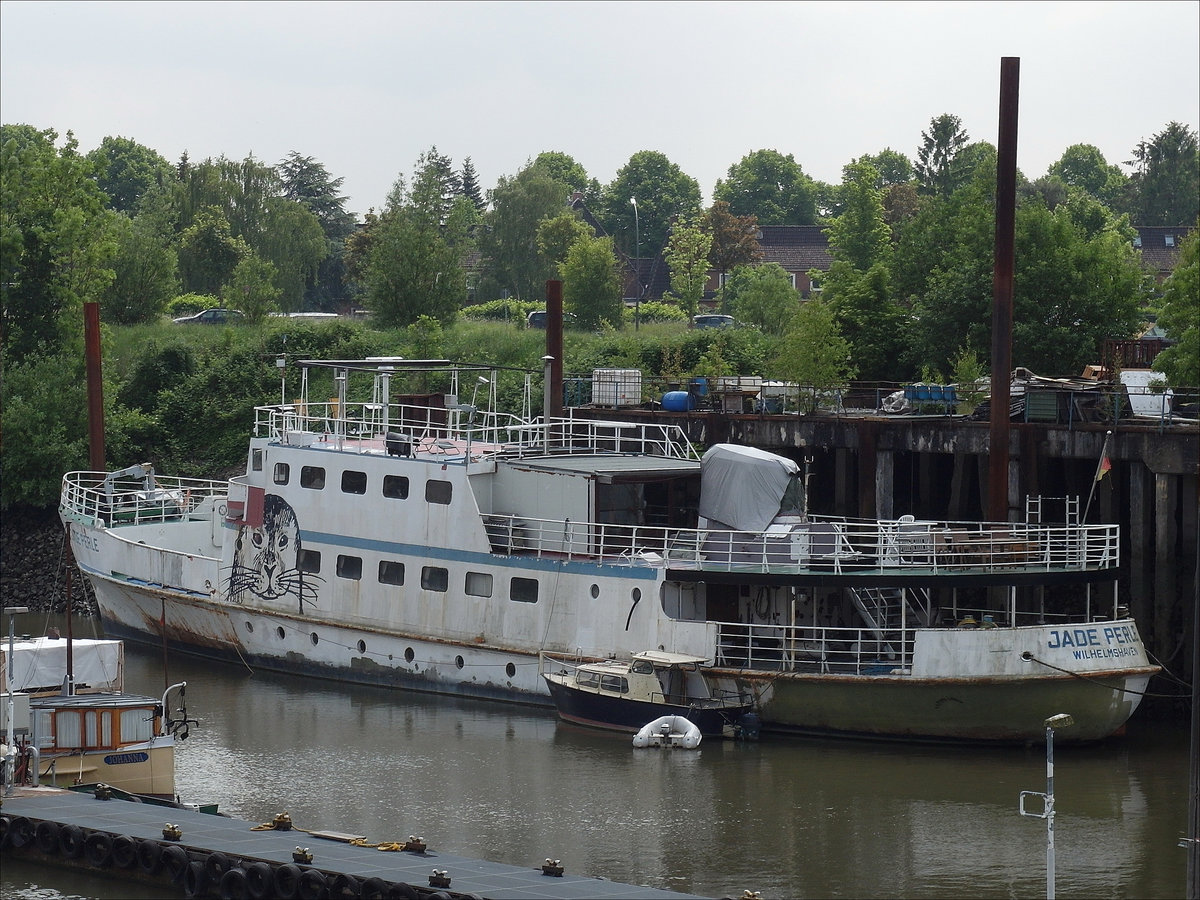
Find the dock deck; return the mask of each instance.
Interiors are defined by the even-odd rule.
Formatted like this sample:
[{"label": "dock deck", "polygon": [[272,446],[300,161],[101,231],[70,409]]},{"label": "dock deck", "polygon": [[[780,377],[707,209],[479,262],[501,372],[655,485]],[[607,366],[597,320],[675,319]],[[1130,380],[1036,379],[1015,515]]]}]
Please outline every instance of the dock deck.
[{"label": "dock deck", "polygon": [[[520,898],[555,900],[677,900],[693,896],[573,874],[545,874],[541,859],[536,866],[507,865],[445,853],[435,847],[415,852],[350,842],[358,836],[298,829],[283,830],[226,816],[112,799],[104,802],[92,794],[42,787],[21,789],[3,798],[4,852],[66,865],[84,865],[119,875],[123,862],[130,877],[170,885],[175,896],[228,896],[221,869],[240,868],[247,876],[256,863],[270,866],[272,886],[281,867],[293,866],[283,877],[306,877],[294,896],[339,896],[430,898],[484,897],[505,900]],[[129,836],[138,847],[130,862],[129,841],[124,841],[125,855],[112,852],[117,836]],[[293,854],[299,847],[312,853],[312,863],[296,865]],[[181,830],[179,841],[166,841],[163,832],[168,822]],[[265,896],[280,896],[282,892],[270,885]],[[266,871],[260,864],[255,873],[261,880]],[[96,832],[109,838],[88,840]],[[41,822],[53,823],[37,832]],[[176,850],[186,852],[186,863]],[[64,836],[72,825],[71,839]]]}]

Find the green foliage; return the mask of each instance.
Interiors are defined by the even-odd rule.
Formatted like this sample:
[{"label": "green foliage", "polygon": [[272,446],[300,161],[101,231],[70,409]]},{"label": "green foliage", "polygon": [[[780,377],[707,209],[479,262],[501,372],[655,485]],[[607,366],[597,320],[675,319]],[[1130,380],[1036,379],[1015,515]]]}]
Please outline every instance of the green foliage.
[{"label": "green foliage", "polygon": [[673,303],[658,301],[644,301],[639,304],[639,312],[640,320],[643,324],[649,322],[669,322],[686,323],[690,321],[690,314]]},{"label": "green foliage", "polygon": [[[623,247],[625,255],[631,257],[655,257],[666,242],[672,219],[678,216],[693,216],[701,213],[701,195],[698,182],[686,174],[663,154],[656,151],[643,150],[635,153],[605,189],[597,210],[597,216],[605,230]],[[636,211],[631,201],[635,197],[637,201]],[[641,252],[635,245],[640,238]]]},{"label": "green foliage", "polygon": [[241,260],[235,268],[230,281],[224,290],[224,295],[232,307],[240,309],[250,324],[260,324],[268,313],[278,309],[277,303],[282,291],[273,283],[276,273],[275,265],[251,252]]},{"label": "green foliage", "polygon": [[866,271],[876,264],[888,262],[891,249],[891,232],[885,218],[881,189],[875,187],[881,176],[871,163],[857,162],[845,167],[842,197],[843,211],[825,232],[829,236],[831,256],[836,260],[844,260],[859,271]]},{"label": "green foliage", "polygon": [[117,242],[117,252],[112,262],[115,277],[100,299],[104,321],[125,324],[150,321],[160,315],[178,288],[175,250],[165,244],[150,222],[140,217],[132,220],[119,213],[114,219],[114,232]]},{"label": "green foliage", "polygon": [[544,304],[533,301],[522,301],[510,299],[498,299],[461,308],[460,314],[462,318],[473,321],[511,322],[519,327],[524,327],[527,314],[533,310],[543,308]]},{"label": "green foliage", "polygon": [[544,258],[551,260],[557,265],[561,265],[566,259],[572,245],[581,238],[594,236],[592,230],[573,211],[566,211],[554,217],[543,219],[537,229],[537,243],[539,251]]},{"label": "green foliage", "polygon": [[969,136],[963,128],[960,117],[949,114],[944,114],[931,120],[929,130],[922,132],[922,144],[919,149],[915,171],[922,193],[948,198],[969,177],[958,156],[968,144]]},{"label": "green foliage", "polygon": [[820,394],[845,384],[856,372],[850,360],[850,345],[842,335],[832,310],[820,299],[805,302],[791,320],[781,348],[771,364],[771,371],[777,378],[811,388],[811,392],[801,391],[801,406],[807,412],[814,412],[819,402]]},{"label": "green foliage", "polygon": [[219,295],[223,286],[229,281],[239,261],[251,251],[246,243],[233,235],[229,223],[216,207],[199,210],[190,226],[181,233],[178,255],[179,272],[184,289],[188,292]]},{"label": "green foliage", "polygon": [[1176,343],[1161,352],[1155,359],[1153,368],[1165,374],[1171,385],[1178,387],[1200,387],[1200,220],[1197,226],[1181,244],[1179,261],[1164,286],[1157,322]]},{"label": "green foliage", "polygon": [[1131,197],[1129,210],[1136,224],[1173,226],[1195,221],[1200,214],[1200,147],[1196,131],[1174,120],[1148,142],[1140,142],[1133,150],[1134,159],[1125,164],[1137,166],[1130,180]]},{"label": "green foliage", "polygon": [[751,264],[762,259],[762,251],[757,239],[758,225],[754,216],[736,216],[732,214],[728,202],[716,201],[704,215],[703,226],[712,238],[709,254],[709,261],[722,278],[738,266]]},{"label": "green foliage", "polygon": [[725,304],[739,323],[756,327],[770,335],[782,335],[799,305],[799,296],[792,284],[790,275],[775,262],[754,266],[740,266],[734,269],[727,282],[725,294]]},{"label": "green foliage", "polygon": [[564,211],[568,193],[567,187],[535,165],[523,170],[512,178],[501,178],[491,193],[491,207],[485,217],[485,226],[480,235],[479,244],[483,273],[480,289],[487,296],[509,295],[525,300],[537,299],[545,297],[545,282],[555,277],[555,264],[538,250],[538,227],[544,219],[556,217]]},{"label": "green foliage", "polygon": [[786,155],[772,149],[760,149],[750,153],[737,163],[729,167],[726,179],[718,179],[713,191],[713,200],[727,202],[730,213],[737,216],[754,216],[758,223],[764,225],[803,225],[815,223],[817,212],[815,189],[812,179],[806,175],[790,153]]},{"label": "green foliage", "polygon": [[93,166],[95,182],[108,198],[108,206],[112,209],[132,216],[138,209],[143,196],[152,188],[160,188],[171,180],[174,174],[170,163],[157,152],[128,138],[106,136],[97,148],[87,154],[87,159]]},{"label": "green foliage", "polygon": [[621,280],[611,238],[594,238],[584,236],[572,243],[561,269],[563,284],[563,299],[565,310],[574,314],[582,327],[594,328],[606,323],[614,327],[620,327],[623,306],[621,296]]},{"label": "green foliage", "polygon": [[703,296],[708,279],[709,265],[708,256],[712,246],[712,237],[697,218],[680,218],[673,226],[664,258],[671,271],[671,290],[664,300],[676,303],[687,316],[694,315]]},{"label": "green foliage", "polygon": [[976,352],[962,347],[958,354],[952,361],[952,374],[953,382],[956,386],[956,393],[959,399],[958,412],[965,415],[972,413],[986,394],[984,379],[987,374]]},{"label": "green foliage", "polygon": [[221,301],[219,297],[209,294],[185,293],[167,302],[166,313],[172,318],[178,318],[200,312],[206,309],[221,307]]}]

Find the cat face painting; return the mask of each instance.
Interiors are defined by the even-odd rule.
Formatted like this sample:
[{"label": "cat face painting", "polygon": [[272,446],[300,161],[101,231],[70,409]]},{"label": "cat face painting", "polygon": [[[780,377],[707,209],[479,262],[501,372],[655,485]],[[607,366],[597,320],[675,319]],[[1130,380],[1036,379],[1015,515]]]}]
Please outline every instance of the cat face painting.
[{"label": "cat face painting", "polygon": [[264,500],[262,527],[245,525],[239,528],[229,580],[228,596],[236,602],[244,602],[247,592],[263,600],[274,600],[290,595],[296,599],[299,611],[303,612],[304,604],[315,604],[320,576],[300,571],[299,564],[301,546],[299,525],[293,508],[279,496],[267,495]]}]

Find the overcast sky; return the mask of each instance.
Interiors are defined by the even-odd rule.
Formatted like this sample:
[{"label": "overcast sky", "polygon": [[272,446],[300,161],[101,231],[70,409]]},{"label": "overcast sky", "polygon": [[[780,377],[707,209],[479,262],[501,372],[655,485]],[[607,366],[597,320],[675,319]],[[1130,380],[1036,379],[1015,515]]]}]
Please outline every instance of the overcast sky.
[{"label": "overcast sky", "polygon": [[74,133],[86,153],[111,134],[132,138],[175,162],[185,150],[193,161],[221,155],[276,163],[292,150],[313,157],[343,181],[350,211],[379,208],[397,175],[410,176],[418,155],[434,146],[458,167],[469,155],[485,191],[545,150],[567,152],[603,185],[639,150],[658,150],[698,182],[707,205],[715,182],[749,152],[766,148],[792,155],[807,174],[821,181],[840,182],[842,166],[857,156],[891,148],[914,158],[931,119],[946,112],[959,116],[972,140],[996,142],[1001,57],[1020,57],[1018,167],[1036,179],[1073,143],[1094,144],[1113,165],[1131,158],[1132,148],[1176,120],[1196,130],[1200,116],[1200,2],[688,2],[38,2],[0,2],[0,110],[3,122]]}]

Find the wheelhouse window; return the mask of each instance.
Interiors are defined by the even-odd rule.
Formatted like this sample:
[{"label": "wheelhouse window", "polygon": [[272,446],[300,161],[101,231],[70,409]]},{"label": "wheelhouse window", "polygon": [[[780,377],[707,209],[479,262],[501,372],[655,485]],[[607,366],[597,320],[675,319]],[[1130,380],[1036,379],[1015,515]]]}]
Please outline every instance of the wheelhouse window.
[{"label": "wheelhouse window", "polygon": [[407,499],[409,492],[409,478],[402,476],[390,475],[386,475],[383,481],[382,492],[385,497],[392,499]]},{"label": "wheelhouse window", "polygon": [[513,577],[510,582],[510,589],[509,593],[510,599],[517,602],[536,603],[538,599],[538,590],[539,584],[536,579]]},{"label": "wheelhouse window", "polygon": [[362,559],[356,556],[342,555],[338,554],[337,560],[336,573],[338,577],[354,580],[360,580],[362,575]]},{"label": "wheelhouse window", "polygon": [[318,490],[323,490],[325,483],[325,470],[323,467],[307,466],[303,466],[301,470],[300,485],[304,488]]},{"label": "wheelhouse window", "polygon": [[446,592],[448,589],[448,571],[445,567],[425,566],[422,568],[421,581],[421,587],[426,590],[441,592]]},{"label": "wheelhouse window", "polygon": [[321,569],[321,555],[320,551],[305,549],[301,549],[298,554],[297,567],[301,572],[308,573],[319,573]]},{"label": "wheelhouse window", "polygon": [[628,692],[628,686],[627,679],[623,676],[606,674],[602,676],[600,686],[602,690],[617,692],[623,694]]},{"label": "wheelhouse window", "polygon": [[282,485],[288,484],[290,477],[290,468],[289,464],[280,462],[275,464],[273,470],[273,480],[275,484]]},{"label": "wheelhouse window", "polygon": [[472,572],[467,572],[466,574],[464,591],[468,595],[488,598],[492,596],[492,590],[493,578],[491,574]]},{"label": "wheelhouse window", "polygon": [[251,451],[251,465],[252,471],[261,471],[263,467],[263,452],[261,448],[257,448]]},{"label": "wheelhouse window", "polygon": [[385,560],[380,560],[378,570],[378,581],[383,584],[404,585],[404,573],[405,567],[403,563],[397,561]]},{"label": "wheelhouse window", "polygon": [[357,494],[361,495],[366,493],[367,485],[367,477],[365,472],[350,470],[346,470],[342,472],[341,488],[344,493]]},{"label": "wheelhouse window", "polygon": [[425,498],[428,503],[446,505],[450,504],[452,496],[452,483],[440,480],[428,480],[426,484]]}]

